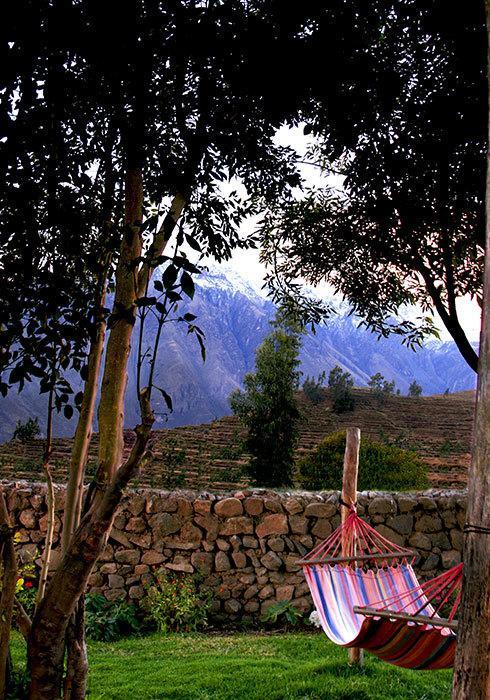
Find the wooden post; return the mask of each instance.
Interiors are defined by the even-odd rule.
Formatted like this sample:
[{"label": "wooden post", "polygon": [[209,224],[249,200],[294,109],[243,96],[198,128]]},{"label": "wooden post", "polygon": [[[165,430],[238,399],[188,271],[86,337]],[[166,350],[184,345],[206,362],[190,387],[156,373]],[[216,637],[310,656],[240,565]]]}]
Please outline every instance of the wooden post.
[{"label": "wooden post", "polygon": [[[357,488],[359,457],[359,453],[361,434],[360,429],[356,427],[348,427],[346,431],[346,447],[345,451],[343,469],[342,500],[347,506],[341,504],[341,520],[343,524],[348,516],[350,511],[348,506],[356,504],[357,498]],[[349,665],[363,665],[363,653],[361,649],[357,648],[349,648]],[[347,543],[342,541],[342,555],[346,557],[357,553],[348,551]]]}]

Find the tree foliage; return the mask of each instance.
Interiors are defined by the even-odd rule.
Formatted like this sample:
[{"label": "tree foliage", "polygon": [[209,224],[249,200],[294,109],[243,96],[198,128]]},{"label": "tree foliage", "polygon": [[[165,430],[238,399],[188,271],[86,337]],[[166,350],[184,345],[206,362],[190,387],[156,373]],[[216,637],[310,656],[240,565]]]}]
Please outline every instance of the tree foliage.
[{"label": "tree foliage", "polygon": [[296,323],[285,318],[279,313],[273,324],[273,329],[256,351],[255,372],[246,375],[244,381],[244,391],[238,390],[231,395],[230,402],[233,411],[248,431],[245,441],[246,450],[250,453],[251,457],[248,468],[249,474],[259,486],[283,486],[292,484],[293,456],[298,437],[298,429],[297,425],[299,416],[295,393],[299,386],[300,373],[298,369],[299,363],[298,355],[301,343],[299,329]]},{"label": "tree foliage", "polygon": [[317,378],[308,376],[306,377],[302,387],[304,393],[308,400],[315,405],[322,403],[325,399],[325,392],[323,387],[326,376],[325,372],[321,372]]},{"label": "tree foliage", "polygon": [[337,365],[330,371],[329,375],[328,384],[332,399],[332,408],[334,412],[339,414],[346,412],[353,411],[355,406],[355,401],[352,389],[354,382],[351,374],[346,371],[344,372],[341,367]]},{"label": "tree foliage", "polygon": [[392,396],[395,392],[396,385],[394,380],[390,381],[386,380],[382,374],[378,372],[371,376],[368,382],[368,386],[375,397],[380,403],[384,402],[388,396]]},{"label": "tree foliage", "polygon": [[[271,282],[276,294],[297,293],[296,280],[300,277],[314,284],[324,279],[349,301],[354,312],[377,334],[397,333],[413,348],[428,334],[434,332],[433,311],[437,312],[469,365],[476,371],[477,354],[462,329],[455,300],[466,295],[481,298],[484,230],[484,200],[487,109],[486,68],[486,35],[483,3],[466,6],[398,0],[389,4],[370,4],[378,9],[380,24],[359,48],[372,68],[367,82],[347,83],[356,105],[355,120],[348,116],[340,139],[337,125],[345,116],[320,98],[312,107],[305,130],[316,138],[309,158],[325,175],[337,173],[342,181],[338,191],[329,184],[306,192],[303,197],[274,208],[263,223],[264,258],[272,267]],[[417,303],[422,310],[418,321],[403,320],[403,306]]]},{"label": "tree foliage", "polygon": [[[428,486],[427,468],[415,453],[392,445],[383,444],[363,437],[360,448],[359,459],[359,490],[371,490],[376,489],[397,490],[422,489]],[[302,459],[298,464],[299,480],[303,487],[312,490],[337,490],[341,488],[345,447],[345,432],[341,431],[326,437],[314,451]]]},{"label": "tree foliage", "polygon": [[413,397],[418,397],[422,395],[423,391],[422,387],[415,379],[410,383],[408,391],[408,396]]}]

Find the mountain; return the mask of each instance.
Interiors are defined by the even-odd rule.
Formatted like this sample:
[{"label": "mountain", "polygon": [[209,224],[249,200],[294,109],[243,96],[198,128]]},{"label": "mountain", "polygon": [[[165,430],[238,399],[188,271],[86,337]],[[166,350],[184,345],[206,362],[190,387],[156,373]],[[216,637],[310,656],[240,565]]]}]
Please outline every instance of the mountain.
[{"label": "mountain", "polygon": [[[274,314],[274,306],[261,292],[231,270],[214,268],[197,281],[195,298],[180,311],[189,311],[197,316],[196,322],[206,334],[206,363],[202,362],[199,347],[193,335],[188,336],[184,324],[170,323],[165,328],[158,356],[156,383],[172,396],[174,411],[167,417],[165,404],[159,394],[154,395],[158,427],[163,428],[209,422],[229,413],[228,395],[240,385],[246,372],[253,370],[255,350],[269,331],[269,323]],[[393,380],[404,395],[413,379],[417,380],[426,394],[460,391],[475,388],[475,377],[452,342],[431,342],[417,352],[407,349],[396,336],[381,340],[365,329],[358,327],[358,319],[348,315],[345,307],[339,306],[338,313],[316,329],[316,335],[305,335],[301,352],[301,369],[305,375],[316,375],[338,364],[352,374],[356,385],[365,385],[372,374],[380,372],[389,380]],[[45,395],[40,396],[34,382],[19,394],[13,392],[0,401],[0,440],[10,439],[17,419],[44,415]],[[129,428],[138,422],[138,409],[135,397],[136,373],[136,358],[133,352],[129,364],[126,421]],[[61,436],[71,436],[74,431],[74,419],[68,421],[58,417],[55,421],[55,433]],[[144,347],[150,347],[155,325],[151,322],[146,325],[144,333]]]}]

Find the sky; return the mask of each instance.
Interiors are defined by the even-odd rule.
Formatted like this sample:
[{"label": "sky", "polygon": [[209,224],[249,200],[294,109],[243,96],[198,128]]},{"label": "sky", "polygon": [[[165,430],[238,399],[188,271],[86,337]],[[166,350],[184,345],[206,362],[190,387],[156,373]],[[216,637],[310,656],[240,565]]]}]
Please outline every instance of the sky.
[{"label": "sky", "polygon": [[[260,251],[256,250],[236,250],[231,260],[224,265],[224,271],[228,268],[242,277],[259,291],[262,286],[266,270],[259,260]],[[469,298],[459,299],[457,305],[461,324],[470,340],[475,342],[479,339],[481,315],[477,303]],[[304,135],[301,127],[283,127],[277,132],[276,139],[279,144],[293,147],[297,151],[300,158],[304,157],[311,138]],[[308,186],[318,186],[327,183],[340,189],[343,183],[338,175],[325,178],[320,175],[319,169],[313,166],[301,165],[301,170]],[[414,319],[422,313],[416,306],[404,309],[403,316],[408,319]],[[436,313],[435,317],[442,340],[449,340],[450,336]],[[319,296],[331,298],[334,292],[325,285],[320,285],[316,290]],[[246,227],[253,228],[254,222],[249,222]]]}]

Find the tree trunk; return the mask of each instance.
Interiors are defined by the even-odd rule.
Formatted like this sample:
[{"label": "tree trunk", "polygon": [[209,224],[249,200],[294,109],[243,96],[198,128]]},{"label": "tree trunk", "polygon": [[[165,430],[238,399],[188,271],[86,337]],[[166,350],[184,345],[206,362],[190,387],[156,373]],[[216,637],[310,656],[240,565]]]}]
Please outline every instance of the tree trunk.
[{"label": "tree trunk", "polygon": [[[464,551],[463,588],[458,630],[458,643],[456,655],[453,688],[453,700],[487,700],[490,696],[490,149],[487,155],[486,211],[486,247],[479,369],[471,467],[469,473],[467,523],[465,527]],[[490,38],[490,0],[486,0],[487,27]],[[489,47],[488,64],[490,74],[490,51]]]},{"label": "tree trunk", "polygon": [[136,439],[128,458],[102,493],[99,499],[95,500],[74,534],[65,555],[51,578],[44,597],[34,616],[28,647],[31,681],[28,700],[51,700],[60,696],[63,664],[65,635],[69,621],[85,588],[94,564],[104,548],[116,511],[128,482],[137,474],[145,453],[154,419],[146,392],[141,398],[142,412],[142,422],[136,429]]},{"label": "tree trunk", "polygon": [[17,562],[12,531],[3,490],[0,490],[0,545],[2,576],[0,598],[0,700],[5,700],[7,689],[7,681],[9,662],[9,650],[10,634],[14,603],[17,575]]},{"label": "tree trunk", "polygon": [[67,637],[67,656],[66,671],[64,687],[64,700],[84,700],[86,694],[86,690],[88,670],[88,662],[86,645],[85,640],[85,596],[82,594],[79,599],[75,612],[70,622]]},{"label": "tree trunk", "polygon": [[46,536],[42,560],[42,565],[36,599],[36,606],[38,606],[43,598],[48,578],[54,534],[55,518],[55,499],[54,486],[50,468],[49,461],[45,461],[43,465],[43,470],[45,474],[47,486],[47,525]]},{"label": "tree trunk", "polygon": [[[106,323],[102,316],[98,323],[95,339],[90,348],[88,363],[88,372],[85,384],[79,418],[72,446],[63,520],[63,528],[61,542],[62,552],[66,551],[70,539],[79,522],[80,518],[85,470],[92,433],[96,399],[102,357],[104,348]],[[103,268],[99,282],[99,295],[96,312],[100,316],[106,300],[107,263]]]}]

